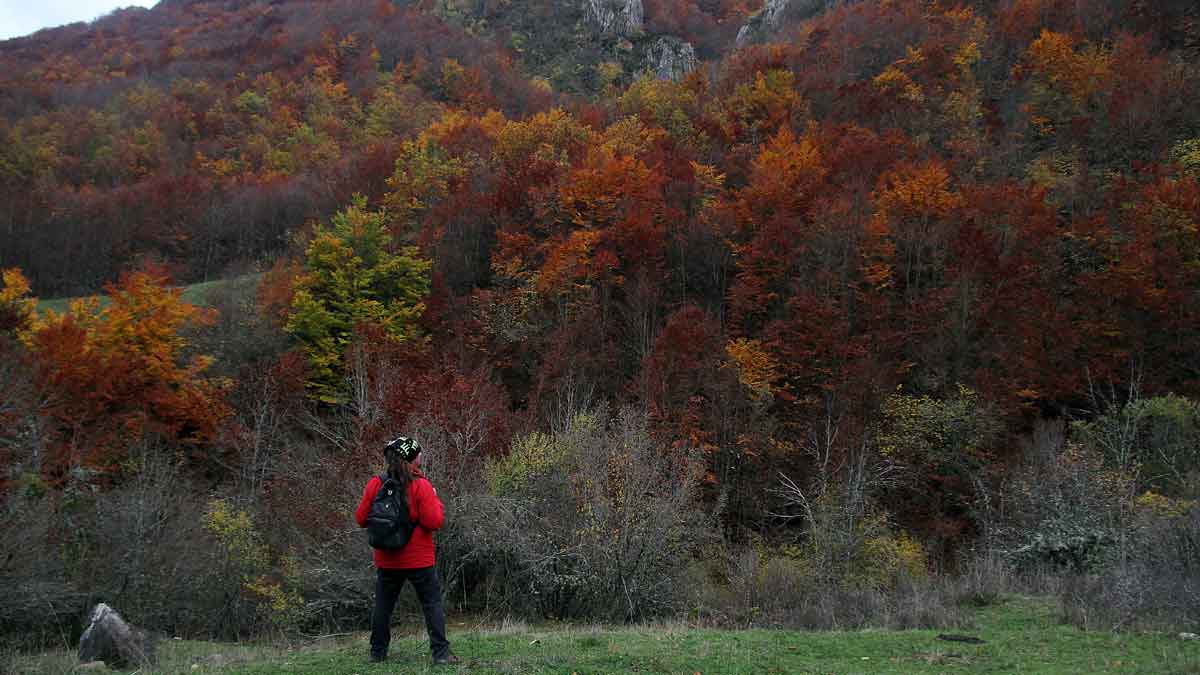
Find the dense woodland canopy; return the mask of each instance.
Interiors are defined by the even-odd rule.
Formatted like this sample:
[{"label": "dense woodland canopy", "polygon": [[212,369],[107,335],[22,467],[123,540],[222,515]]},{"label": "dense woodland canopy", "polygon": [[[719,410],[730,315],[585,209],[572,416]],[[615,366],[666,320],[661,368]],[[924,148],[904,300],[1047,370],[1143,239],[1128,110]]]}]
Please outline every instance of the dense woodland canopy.
[{"label": "dense woodland canopy", "polygon": [[[445,480],[466,476],[468,463],[526,449],[537,431],[568,431],[573,414],[604,404],[641,410],[655,448],[697,453],[701,496],[731,540],[789,535],[772,495],[781,473],[799,481],[852,474],[865,449],[904,478],[879,482],[873,498],[897,529],[945,559],[982,534],[983,495],[1013,477],[1032,440],[1059,421],[1087,422],[1137,398],[1200,395],[1200,12],[1190,0],[880,0],[795,4],[776,31],[737,49],[733,37],[758,7],[709,0],[647,1],[644,31],[630,45],[669,33],[697,45],[699,67],[677,82],[644,74],[617,38],[590,33],[581,12],[542,0],[488,3],[279,0],[165,0],[151,10],[133,10],[0,43],[0,268],[9,268],[0,297],[4,365],[0,367],[0,501],[46,496],[69,520],[80,490],[119,490],[146,470],[148,449],[171,455],[198,490],[227,491],[265,513],[285,513],[311,532],[346,520],[340,490],[377,463],[377,441],[402,427],[422,429],[441,454]],[[1135,491],[1195,498],[1195,463],[1151,457]],[[232,278],[207,310],[185,304],[171,285]],[[102,293],[111,299],[39,318],[28,299]]]}]

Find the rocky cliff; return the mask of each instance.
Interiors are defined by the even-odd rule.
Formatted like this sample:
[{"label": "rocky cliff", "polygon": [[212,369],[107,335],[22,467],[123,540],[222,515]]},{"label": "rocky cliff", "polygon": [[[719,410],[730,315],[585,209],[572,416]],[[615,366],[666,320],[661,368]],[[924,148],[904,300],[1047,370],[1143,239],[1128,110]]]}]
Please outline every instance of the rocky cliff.
[{"label": "rocky cliff", "polygon": [[694,47],[689,43],[673,36],[660,36],[647,48],[647,66],[658,78],[678,81],[694,70],[697,64],[697,59]]},{"label": "rocky cliff", "polygon": [[631,37],[640,34],[643,29],[643,20],[644,12],[642,0],[584,0],[584,8],[586,19],[601,35],[610,36]]}]

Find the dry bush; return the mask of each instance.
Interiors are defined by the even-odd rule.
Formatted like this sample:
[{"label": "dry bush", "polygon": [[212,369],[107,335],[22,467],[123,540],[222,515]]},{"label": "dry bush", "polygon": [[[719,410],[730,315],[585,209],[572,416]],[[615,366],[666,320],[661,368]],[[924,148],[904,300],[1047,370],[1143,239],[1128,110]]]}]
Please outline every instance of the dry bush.
[{"label": "dry bush", "polygon": [[172,635],[216,635],[232,637],[254,633],[256,623],[254,617],[229,610],[242,599],[237,579],[229,576],[223,564],[222,551],[202,524],[208,497],[195,492],[173,448],[148,441],[131,450],[130,458],[136,477],[109,491],[84,491],[63,503],[57,516],[67,529],[62,542],[68,552],[63,561],[69,575],[97,601],[105,601],[117,608],[128,621]]},{"label": "dry bush", "polygon": [[364,533],[353,520],[353,512],[361,495],[366,478],[354,477],[336,481],[342,487],[337,498],[327,504],[332,512],[341,517],[331,522],[300,527],[296,522],[288,522],[284,510],[272,510],[267,512],[277,527],[268,539],[274,551],[287,551],[297,558],[297,577],[293,582],[303,602],[291,627],[294,632],[310,634],[326,634],[368,627],[373,604],[375,576],[371,551]]},{"label": "dry bush", "polygon": [[52,644],[67,645],[80,628],[78,624],[87,608],[88,594],[67,578],[60,558],[49,536],[53,520],[44,497],[17,494],[0,508],[0,531],[5,533],[0,539],[0,588],[5,589],[0,595],[0,642],[15,642],[24,647],[38,647]]},{"label": "dry bush", "polygon": [[969,607],[985,607],[1004,602],[1006,597],[1014,595],[1046,597],[1057,597],[1068,577],[1059,568],[1047,565],[1018,566],[1001,550],[985,547],[978,550],[969,551],[956,566],[954,575],[945,577],[945,582],[951,584],[952,592],[957,603]]},{"label": "dry bush", "polygon": [[983,607],[993,605],[1000,601],[1003,595],[1013,590],[1014,584],[1012,566],[1006,562],[1001,554],[991,549],[959,566],[958,575],[954,578],[956,602],[975,607]]},{"label": "dry bush", "polygon": [[519,500],[499,497],[482,492],[471,492],[463,494],[442,494],[448,515],[447,525],[438,533],[438,564],[447,599],[463,610],[492,614],[534,617],[539,615],[538,599],[529,592],[528,574],[524,561],[538,558],[537,541],[528,535],[533,512]]},{"label": "dry bush", "polygon": [[217,624],[208,617],[204,580],[211,564],[210,548],[205,541],[198,516],[204,501],[194,493],[181,471],[175,453],[166,446],[146,442],[131,452],[132,461],[138,465],[136,478],[111,491],[93,493],[81,507],[78,517],[88,524],[71,538],[74,549],[69,565],[76,569],[74,575],[88,585],[89,591],[118,609],[130,622],[173,634],[207,634]]},{"label": "dry bush", "polygon": [[1098,573],[1078,576],[1068,581],[1060,596],[1064,613],[1068,621],[1085,629],[1103,628],[1108,629],[1139,628],[1174,630],[1190,630],[1200,623],[1200,507],[1194,501],[1166,511],[1142,510],[1136,526],[1122,543],[1120,554]]},{"label": "dry bush", "polygon": [[87,602],[87,594],[67,578],[60,548],[54,545],[55,509],[50,488],[40,479],[41,459],[47,455],[47,425],[38,412],[40,401],[29,364],[22,358],[16,341],[0,330],[0,534],[0,638],[0,642],[16,641],[36,646],[62,643],[68,635],[78,630],[77,624]]},{"label": "dry bush", "polygon": [[[881,450],[881,442],[865,429],[845,434],[832,410],[804,447],[813,460],[814,470],[803,485],[780,473],[779,487],[770,491],[779,504],[772,515],[804,525],[797,540],[773,547],[754,539],[748,548],[713,556],[692,568],[691,617],[701,622],[735,626],[766,626],[813,629],[849,629],[865,627],[904,628],[963,625],[964,620],[949,583],[930,577],[928,558],[921,544],[896,527],[877,495],[898,485],[904,478],[904,464]],[[898,444],[906,435],[895,430],[883,448]]]},{"label": "dry bush", "polygon": [[1105,465],[1099,453],[1078,444],[1066,443],[1057,453],[1019,467],[1000,488],[994,499],[997,506],[988,519],[989,546],[1005,552],[1006,559],[1023,571],[1049,569],[1067,573],[1084,573],[1093,571],[1104,565],[1126,528],[1128,514],[1127,503],[1131,485],[1128,474]]},{"label": "dry bush", "polygon": [[[29,490],[8,501],[0,512],[0,526],[7,532],[0,555],[0,580],[10,592],[0,595],[0,625],[18,631],[26,645],[73,643],[89,608],[100,600],[113,605],[131,623],[170,635],[239,638],[261,635],[266,630],[290,632],[317,625],[366,625],[370,607],[370,554],[352,522],[345,522],[341,538],[327,529],[302,532],[287,513],[268,511],[269,502],[249,498],[242,483],[231,484],[227,493],[198,494],[173,447],[145,442],[130,450],[127,468],[134,478],[107,490],[94,489],[82,469],[62,490]],[[213,519],[214,504],[224,504],[224,517]]]},{"label": "dry bush", "polygon": [[[288,628],[292,632],[325,634],[369,626],[374,588],[372,553],[364,533],[354,521],[353,514],[370,474],[346,471],[315,443],[296,437],[290,439],[285,452],[273,462],[267,481],[267,496],[257,508],[263,541],[268,547],[274,560],[269,575],[277,582],[287,582],[303,600]],[[296,568],[287,580],[279,564],[286,559],[293,560]]]},{"label": "dry bush", "polygon": [[902,575],[889,587],[823,583],[806,561],[780,552],[761,554],[752,547],[725,556],[727,569],[724,575],[714,575],[712,565],[694,565],[691,571],[689,620],[697,623],[722,627],[763,627],[811,630],[848,630],[866,628],[910,629],[919,628],[959,628],[969,626],[969,621],[956,600],[952,585],[945,579],[926,577],[915,579]]},{"label": "dry bush", "polygon": [[180,470],[176,454],[167,446],[147,441],[131,449],[126,467],[136,477],[106,492],[94,488],[81,468],[61,490],[35,490],[16,497],[4,505],[4,562],[0,578],[8,592],[0,601],[0,624],[23,631],[26,643],[74,641],[89,608],[100,600],[113,605],[129,622],[169,634],[216,634],[238,622],[224,622],[214,603],[227,581],[214,573],[213,548],[203,533],[199,516],[205,502],[192,492]]},{"label": "dry bush", "polygon": [[1192,627],[1200,620],[1200,510],[1190,497],[1194,492],[1186,459],[1194,453],[1196,406],[1186,399],[1171,397],[1137,400],[1135,391],[1126,406],[1097,406],[1106,411],[1087,422],[1077,422],[1070,427],[1074,440],[1061,433],[1045,434],[1028,451],[1024,462],[993,495],[986,528],[989,548],[1003,553],[1003,562],[1015,567],[1017,582],[1027,591],[1059,595],[1066,619],[1083,628]]},{"label": "dry bush", "polygon": [[699,466],[688,454],[661,448],[649,437],[643,415],[628,409],[613,417],[598,413],[578,414],[561,431],[551,434],[533,433],[515,440],[510,455],[487,466],[486,484],[471,492],[442,495],[452,515],[439,537],[440,555],[451,598],[460,593],[466,603],[478,609],[523,615],[629,621],[670,614],[681,607],[683,572],[697,547],[714,538],[695,497]]}]

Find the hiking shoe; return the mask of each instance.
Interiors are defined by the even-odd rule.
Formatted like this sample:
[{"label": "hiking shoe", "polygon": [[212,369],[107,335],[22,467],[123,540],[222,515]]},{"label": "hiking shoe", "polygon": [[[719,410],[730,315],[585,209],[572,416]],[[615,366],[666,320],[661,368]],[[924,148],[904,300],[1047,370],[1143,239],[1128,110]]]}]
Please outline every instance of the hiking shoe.
[{"label": "hiking shoe", "polygon": [[459,658],[452,654],[445,655],[447,656],[433,658],[433,665],[457,665],[461,662]]}]

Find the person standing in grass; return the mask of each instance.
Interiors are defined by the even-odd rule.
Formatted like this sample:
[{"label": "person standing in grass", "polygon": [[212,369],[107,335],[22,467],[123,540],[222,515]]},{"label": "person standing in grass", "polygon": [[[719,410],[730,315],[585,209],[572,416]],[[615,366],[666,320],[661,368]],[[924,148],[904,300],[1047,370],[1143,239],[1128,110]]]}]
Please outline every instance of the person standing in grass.
[{"label": "person standing in grass", "polygon": [[401,516],[398,521],[401,530],[412,533],[399,548],[374,547],[374,562],[377,569],[376,587],[370,641],[370,658],[374,663],[386,660],[391,637],[390,622],[393,610],[404,582],[411,582],[418,596],[424,615],[434,665],[459,663],[458,658],[452,654],[445,633],[445,621],[440,584],[435,567],[435,549],[432,534],[444,524],[444,509],[435,489],[419,470],[421,447],[415,440],[401,436],[383,446],[388,469],[384,476],[374,476],[368,481],[354,517],[360,527],[367,527],[378,497],[382,503],[395,490],[403,507],[407,507],[407,521]]}]

